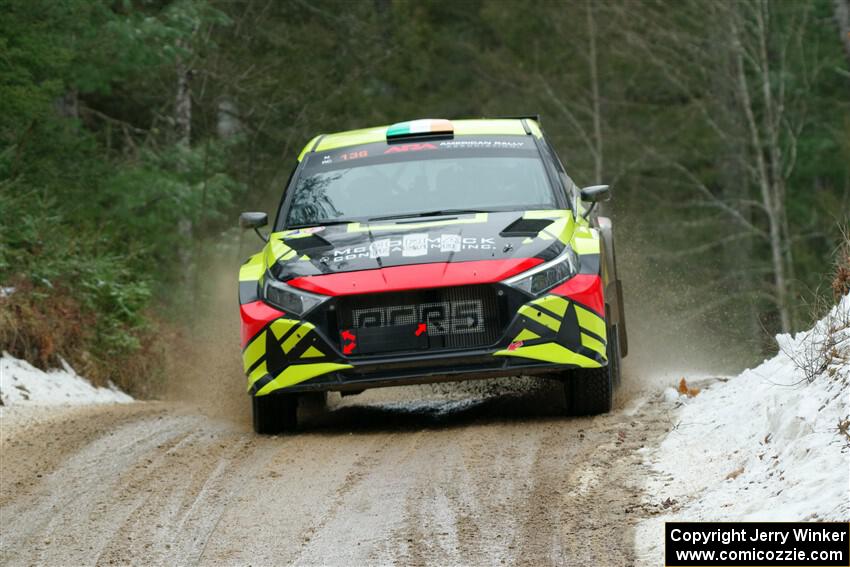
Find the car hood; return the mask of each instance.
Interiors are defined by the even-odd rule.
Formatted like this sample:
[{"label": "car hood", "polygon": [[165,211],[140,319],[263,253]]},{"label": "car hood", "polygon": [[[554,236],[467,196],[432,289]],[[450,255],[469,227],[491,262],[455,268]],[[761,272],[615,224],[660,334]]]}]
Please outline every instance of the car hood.
[{"label": "car hood", "polygon": [[264,264],[277,279],[284,281],[330,274],[371,270],[382,270],[420,264],[450,264],[464,262],[500,261],[506,270],[516,272],[516,266],[533,265],[522,261],[528,259],[548,260],[560,253],[571,238],[574,228],[573,214],[568,210],[533,210],[450,215],[438,217],[408,218],[390,221],[352,223],[273,232],[264,251]]}]

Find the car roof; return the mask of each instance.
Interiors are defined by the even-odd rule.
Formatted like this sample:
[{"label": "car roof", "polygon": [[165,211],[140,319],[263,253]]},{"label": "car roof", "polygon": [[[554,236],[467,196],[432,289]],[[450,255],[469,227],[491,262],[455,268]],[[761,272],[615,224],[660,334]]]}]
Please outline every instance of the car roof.
[{"label": "car roof", "polygon": [[[537,119],[532,117],[524,118],[465,119],[451,120],[455,136],[486,135],[527,135],[523,122],[524,119],[531,133],[540,138],[542,133]],[[324,151],[339,148],[386,141],[387,130],[393,125],[383,125],[374,127],[319,135],[310,140],[299,155],[297,160],[302,161],[305,154],[311,151]]]}]

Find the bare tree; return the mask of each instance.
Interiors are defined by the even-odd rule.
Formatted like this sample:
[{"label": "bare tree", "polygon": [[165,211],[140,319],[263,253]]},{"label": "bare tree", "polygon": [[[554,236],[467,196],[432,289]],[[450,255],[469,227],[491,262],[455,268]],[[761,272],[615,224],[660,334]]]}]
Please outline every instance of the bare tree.
[{"label": "bare tree", "polygon": [[[188,62],[188,55],[182,54],[177,57],[175,66],[176,76],[176,88],[174,114],[175,130],[178,144],[189,146],[191,142],[192,94],[191,91],[191,79],[192,71]],[[185,43],[181,41],[177,44],[181,52],[187,49]]]},{"label": "bare tree", "polygon": [[[174,116],[175,133],[178,146],[186,150],[190,149],[191,141],[192,99],[191,82],[192,71],[188,62],[189,56],[185,53],[181,53],[177,58],[175,63],[176,81]],[[183,241],[178,254],[180,262],[184,268],[183,272],[184,282],[188,282],[192,277],[193,268],[191,241],[193,233],[193,221],[191,212],[187,212],[178,222],[178,231]],[[187,51],[185,42],[179,42],[178,46],[181,51]]]},{"label": "bare tree", "polygon": [[[602,183],[605,173],[602,96],[600,90],[600,67],[597,40],[600,33],[597,14],[604,6],[592,0],[586,0],[583,5],[563,4],[553,24],[564,43],[572,47],[563,51],[571,56],[578,56],[581,65],[575,66],[564,64],[559,76],[551,77],[540,73],[535,79],[541,86],[546,99],[554,106],[592,159],[595,183]],[[553,78],[558,80],[559,89],[553,87]],[[579,21],[584,20],[584,26],[575,25]]]},{"label": "bare tree", "polygon": [[[744,191],[712,188],[695,172],[676,159],[674,169],[698,191],[703,204],[721,211],[731,223],[768,246],[772,296],[782,332],[790,331],[793,325],[794,263],[792,244],[794,240],[787,212],[787,186],[795,168],[799,135],[807,123],[806,98],[813,74],[819,72],[819,63],[812,58],[794,68],[804,70],[793,76],[787,72],[790,56],[807,58],[805,37],[811,7],[805,4],[781,5],[769,0],[751,0],[708,4],[694,0],[679,4],[674,15],[679,25],[666,20],[665,7],[646,13],[643,18],[633,22],[634,30],[629,36],[631,46],[642,51],[650,64],[697,109],[697,116],[716,137],[716,146],[741,149],[738,155],[700,156],[704,159],[735,160],[743,178],[735,180],[724,178],[723,183],[740,183]],[[707,26],[727,31],[725,49],[719,49],[697,31]],[[705,96],[711,92],[712,81],[721,81],[733,95],[728,98]],[[691,35],[680,23],[687,20],[694,31]],[[729,164],[718,163],[720,169]]]},{"label": "bare tree", "polygon": [[593,126],[593,149],[592,153],[594,160],[595,183],[602,183],[604,159],[602,130],[601,125],[601,110],[599,84],[598,60],[596,43],[597,31],[594,3],[588,0],[585,5],[587,20],[588,50],[588,63],[590,82],[591,97],[590,101],[592,110],[591,114]]},{"label": "bare tree", "polygon": [[840,37],[844,47],[845,53],[850,62],[850,0],[833,0],[835,18],[838,25]]}]

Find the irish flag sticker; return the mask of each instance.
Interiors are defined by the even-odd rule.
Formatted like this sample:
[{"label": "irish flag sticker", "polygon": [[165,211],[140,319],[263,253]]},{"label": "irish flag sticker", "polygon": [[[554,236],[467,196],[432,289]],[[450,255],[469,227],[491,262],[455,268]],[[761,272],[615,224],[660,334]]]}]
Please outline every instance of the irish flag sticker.
[{"label": "irish flag sticker", "polygon": [[453,125],[449,120],[443,119],[422,119],[394,124],[387,129],[387,139],[399,138],[427,134],[444,134],[453,133]]}]

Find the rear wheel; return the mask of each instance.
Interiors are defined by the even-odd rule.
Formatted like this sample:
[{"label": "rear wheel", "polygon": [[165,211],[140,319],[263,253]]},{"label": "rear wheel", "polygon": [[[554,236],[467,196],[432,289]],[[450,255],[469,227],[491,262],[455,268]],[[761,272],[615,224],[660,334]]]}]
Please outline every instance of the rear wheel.
[{"label": "rear wheel", "polygon": [[620,382],[620,360],[619,347],[616,327],[610,327],[608,331],[608,342],[607,351],[608,363],[606,367],[576,370],[566,380],[564,384],[567,404],[567,414],[577,416],[585,416],[603,414],[611,411],[613,407],[614,389]]},{"label": "rear wheel", "polygon": [[297,397],[293,395],[279,394],[268,394],[270,395],[252,397],[253,425],[255,432],[259,434],[275,434],[294,431],[297,424]]}]

